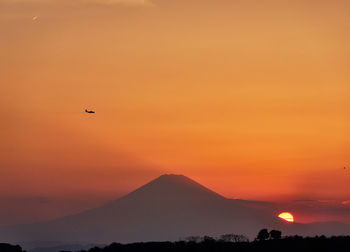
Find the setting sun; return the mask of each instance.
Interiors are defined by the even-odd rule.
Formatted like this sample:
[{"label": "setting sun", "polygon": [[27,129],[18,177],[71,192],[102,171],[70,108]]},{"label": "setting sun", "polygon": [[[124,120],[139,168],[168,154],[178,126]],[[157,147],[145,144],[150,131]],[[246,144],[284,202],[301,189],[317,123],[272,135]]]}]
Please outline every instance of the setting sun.
[{"label": "setting sun", "polygon": [[290,213],[288,212],[284,212],[280,214],[279,213],[278,217],[288,222],[294,222],[294,216]]}]

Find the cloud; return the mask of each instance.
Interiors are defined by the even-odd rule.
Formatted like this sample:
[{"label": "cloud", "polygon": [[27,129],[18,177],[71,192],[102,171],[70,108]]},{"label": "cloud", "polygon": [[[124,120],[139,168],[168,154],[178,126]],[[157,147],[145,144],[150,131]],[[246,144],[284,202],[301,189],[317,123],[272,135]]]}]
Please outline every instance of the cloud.
[{"label": "cloud", "polygon": [[318,202],[316,200],[306,199],[296,199],[298,200],[293,200],[293,202],[300,202],[302,203],[307,202],[305,203],[314,202]]},{"label": "cloud", "polygon": [[350,200],[345,200],[347,201],[343,201],[342,204],[345,205],[350,205]]}]

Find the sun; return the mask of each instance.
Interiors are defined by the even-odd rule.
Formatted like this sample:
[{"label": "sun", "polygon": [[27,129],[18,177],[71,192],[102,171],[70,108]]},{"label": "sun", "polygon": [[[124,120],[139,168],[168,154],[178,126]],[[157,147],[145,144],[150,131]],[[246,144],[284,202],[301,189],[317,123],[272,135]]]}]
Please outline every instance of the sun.
[{"label": "sun", "polygon": [[294,222],[294,217],[291,213],[287,212],[283,212],[279,214],[278,217],[288,222]]}]

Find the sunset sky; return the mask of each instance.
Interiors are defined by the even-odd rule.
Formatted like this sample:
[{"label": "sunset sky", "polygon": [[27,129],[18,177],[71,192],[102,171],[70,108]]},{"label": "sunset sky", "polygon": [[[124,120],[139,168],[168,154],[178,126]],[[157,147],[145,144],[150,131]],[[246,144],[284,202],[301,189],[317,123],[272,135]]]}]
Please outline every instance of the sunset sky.
[{"label": "sunset sky", "polygon": [[[39,220],[79,211],[119,197],[164,173],[183,174],[227,197],[270,201],[331,203],[325,207],[332,213],[350,208],[350,2],[346,0],[145,0],[0,0],[0,206],[0,225]],[[84,113],[85,108],[96,110],[95,116]]]}]

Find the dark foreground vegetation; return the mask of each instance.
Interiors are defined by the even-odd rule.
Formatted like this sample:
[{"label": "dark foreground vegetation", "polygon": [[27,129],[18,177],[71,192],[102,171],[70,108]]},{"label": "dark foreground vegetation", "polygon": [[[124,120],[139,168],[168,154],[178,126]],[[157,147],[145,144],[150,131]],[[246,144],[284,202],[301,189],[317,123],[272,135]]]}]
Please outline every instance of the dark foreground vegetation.
[{"label": "dark foreground vegetation", "polygon": [[[201,237],[191,236],[182,241],[172,242],[150,242],[126,244],[114,243],[108,246],[102,247],[95,247],[88,250],[73,251],[76,252],[188,252],[244,252],[258,252],[262,251],[273,252],[301,252],[305,251],[312,252],[326,251],[333,252],[343,251],[350,252],[350,236],[338,236],[330,237],[320,236],[312,237],[290,236],[282,237],[282,233],[276,230],[268,231],[263,228],[258,234],[254,241],[249,241],[245,236],[230,234],[223,235],[217,239],[207,236]],[[24,252],[19,245],[16,246],[0,243],[0,252]],[[72,251],[61,251],[59,252],[74,252]]]},{"label": "dark foreground vegetation", "polygon": [[345,236],[327,237],[323,236],[309,237],[305,238],[300,236],[294,236],[282,237],[281,231],[273,230],[269,232],[265,229],[263,229],[258,234],[257,238],[253,241],[250,242],[245,236],[229,234],[221,236],[218,240],[208,236],[202,237],[188,237],[185,241],[171,242],[152,242],[142,243],[124,244],[114,243],[103,248],[96,247],[86,251],[79,251],[82,252],[188,252],[210,252],[235,252],[265,251],[272,252],[296,252],[305,251],[312,252],[327,251],[331,252],[342,251],[350,252],[350,236]]},{"label": "dark foreground vegetation", "polygon": [[0,252],[23,252],[22,248],[20,246],[16,245],[12,245],[5,243],[0,243]]}]

